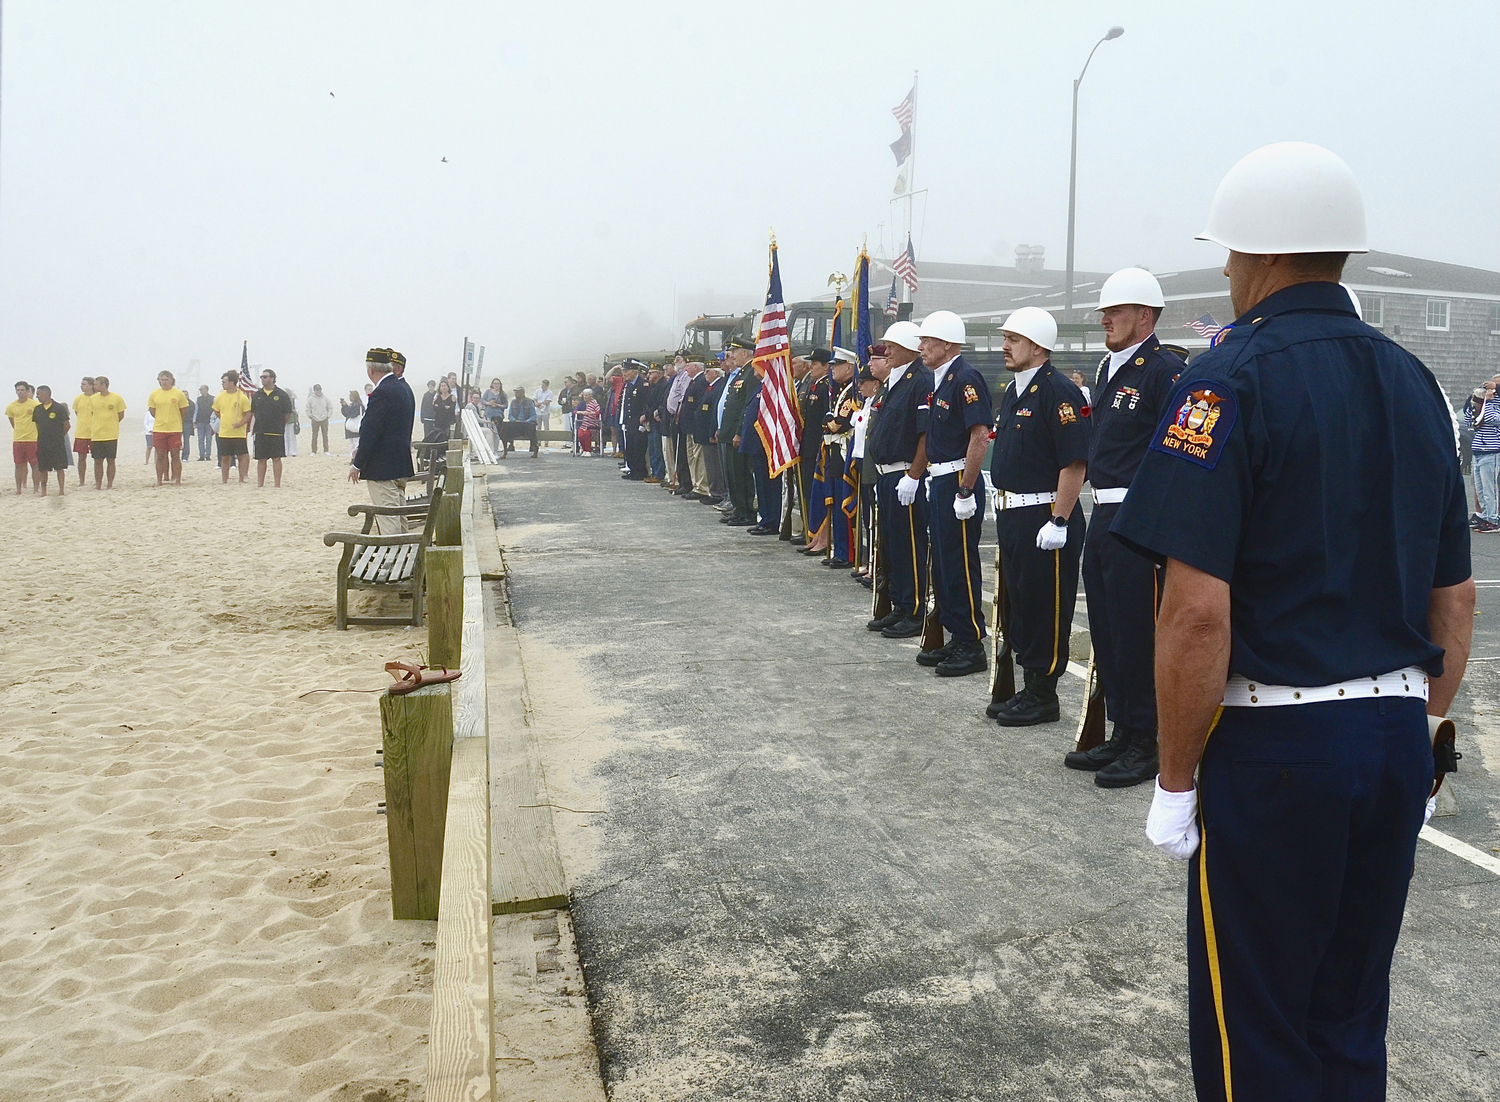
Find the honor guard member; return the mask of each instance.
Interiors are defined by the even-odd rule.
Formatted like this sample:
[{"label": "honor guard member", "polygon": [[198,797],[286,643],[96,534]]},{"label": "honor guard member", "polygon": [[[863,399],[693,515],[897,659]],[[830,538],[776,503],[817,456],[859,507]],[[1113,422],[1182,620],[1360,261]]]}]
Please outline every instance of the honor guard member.
[{"label": "honor guard member", "polygon": [[927,585],[929,521],[927,496],[921,492],[922,470],[916,466],[919,458],[925,468],[925,440],[934,376],[919,357],[919,327],[908,321],[897,321],[886,330],[883,338],[889,370],[867,438],[866,451],[875,464],[880,553],[885,559],[892,610],[887,616],[871,620],[866,626],[888,638],[908,638],[921,634]]},{"label": "honor guard member", "polygon": [[[925,318],[918,333],[922,361],[933,371],[934,381],[925,428],[925,452],[921,452],[908,477],[921,478],[920,463],[929,479],[929,523],[932,578],[941,624],[952,635],[948,644],[931,651],[919,651],[916,660],[942,676],[960,676],[984,671],[989,667],[982,643],[985,632],[978,547],[986,497],[980,484],[983,456],[988,446],[992,416],[990,394],[983,378],[960,354],[966,335],[963,320],[950,311],[936,311]],[[902,483],[897,492],[909,493],[911,488]]]},{"label": "honor guard member", "polygon": [[1409,352],[1359,320],[1338,281],[1349,253],[1367,251],[1363,197],[1346,163],[1322,147],[1292,141],[1263,147],[1237,163],[1219,184],[1201,237],[1230,250],[1225,270],[1237,319],[1222,340],[1182,373],[1111,531],[1167,566],[1155,638],[1161,766],[1146,835],[1170,856],[1191,861],[1188,913],[1189,1040],[1198,1099],[1380,1099],[1386,1096],[1390,970],[1435,770],[1428,718],[1445,714],[1463,678],[1475,607],[1465,492],[1446,403],[1432,374]]},{"label": "honor guard member", "polygon": [[1087,412],[1080,389],[1049,361],[1058,329],[1050,313],[1034,306],[1015,310],[1003,325],[1005,367],[1016,375],[1003,392],[996,411],[991,479],[997,494],[997,532],[1006,597],[1006,636],[1023,671],[1024,687],[1009,700],[985,708],[1003,726],[1028,726],[1060,719],[1056,685],[1067,666],[1085,524],[1078,500],[1085,474],[1088,450]]},{"label": "honor guard member", "polygon": [[782,501],[782,479],[780,475],[773,477],[770,472],[768,454],[758,428],[758,423],[765,368],[762,363],[752,363],[745,369],[751,376],[752,389],[746,407],[740,431],[740,450],[746,459],[752,474],[756,507],[759,512],[757,523],[746,529],[750,535],[779,535]]},{"label": "honor guard member", "polygon": [[634,481],[644,481],[648,475],[647,452],[649,421],[647,406],[650,389],[642,374],[643,364],[633,359],[623,362],[625,383],[621,397],[621,421],[625,439],[625,470],[621,478]]},{"label": "honor guard member", "polygon": [[1109,536],[1109,529],[1150,441],[1184,361],[1162,346],[1153,332],[1165,302],[1156,278],[1141,268],[1126,268],[1107,278],[1099,302],[1108,353],[1101,361],[1092,391],[1088,469],[1095,505],[1086,533],[1082,566],[1094,660],[1108,719],[1115,723],[1111,738],[1089,750],[1068,752],[1064,762],[1070,768],[1095,771],[1095,784],[1107,788],[1129,787],[1153,779],[1158,769],[1153,658],[1156,608],[1160,592],[1159,567]]},{"label": "honor guard member", "polygon": [[721,522],[733,526],[756,525],[753,472],[750,458],[740,450],[743,440],[741,433],[746,407],[755,389],[754,373],[749,365],[754,351],[753,341],[735,336],[730,340],[725,363],[730,372],[724,393],[722,415],[719,422],[718,438],[722,449],[730,508]]},{"label": "honor guard member", "polygon": [[806,536],[805,554],[824,553],[828,546],[826,494],[821,463],[823,447],[823,427],[831,402],[829,373],[832,357],[828,350],[816,349],[810,354],[806,402],[800,406],[804,426],[799,448],[798,478],[803,495]]},{"label": "honor guard member", "polygon": [[847,476],[853,433],[853,415],[859,403],[856,375],[859,365],[857,356],[847,349],[835,347],[832,354],[831,377],[834,396],[823,422],[824,473],[826,482],[825,505],[830,531],[831,556],[823,564],[829,567],[846,569],[852,566],[852,499],[855,492]]}]

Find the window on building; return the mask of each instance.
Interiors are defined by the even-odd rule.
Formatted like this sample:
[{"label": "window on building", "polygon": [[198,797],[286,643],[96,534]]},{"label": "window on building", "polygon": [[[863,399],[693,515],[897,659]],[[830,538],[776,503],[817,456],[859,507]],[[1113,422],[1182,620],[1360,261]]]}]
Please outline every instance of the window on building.
[{"label": "window on building", "polygon": [[1492,303],[1489,308],[1489,332],[1492,334],[1500,334],[1500,303]]},{"label": "window on building", "polygon": [[1360,306],[1364,321],[1371,326],[1378,327],[1383,326],[1383,296],[1364,293],[1359,293]]},{"label": "window on building", "polygon": [[1445,331],[1449,330],[1449,302],[1444,299],[1428,299],[1426,307],[1426,326],[1427,330]]}]

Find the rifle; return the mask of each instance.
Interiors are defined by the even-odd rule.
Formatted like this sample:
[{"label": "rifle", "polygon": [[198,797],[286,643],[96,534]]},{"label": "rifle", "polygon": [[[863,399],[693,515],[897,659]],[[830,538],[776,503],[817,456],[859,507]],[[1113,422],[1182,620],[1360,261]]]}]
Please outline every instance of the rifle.
[{"label": "rifle", "polygon": [[1085,696],[1085,705],[1081,712],[1077,732],[1076,751],[1086,751],[1103,743],[1106,721],[1104,696],[1098,678],[1091,639],[1089,663],[1086,677]]},{"label": "rifle", "polygon": [[1005,584],[1000,550],[997,543],[994,594],[992,605],[992,631],[994,643],[991,690],[991,703],[997,705],[1010,699],[1016,694],[1013,651],[1008,632],[1008,596]]},{"label": "rifle", "polygon": [[892,609],[889,588],[889,574],[885,551],[880,533],[880,507],[877,500],[872,518],[871,537],[872,615],[872,619],[880,619],[888,615]]},{"label": "rifle", "polygon": [[924,620],[922,633],[920,639],[920,651],[931,651],[940,649],[944,643],[944,635],[939,614],[938,602],[933,579],[933,553],[929,546],[927,566],[927,581],[926,590],[928,611]]},{"label": "rifle", "polygon": [[791,518],[795,500],[799,504],[801,500],[800,487],[800,457],[782,474],[784,491],[782,513],[779,534],[779,540],[790,541],[793,535]]}]

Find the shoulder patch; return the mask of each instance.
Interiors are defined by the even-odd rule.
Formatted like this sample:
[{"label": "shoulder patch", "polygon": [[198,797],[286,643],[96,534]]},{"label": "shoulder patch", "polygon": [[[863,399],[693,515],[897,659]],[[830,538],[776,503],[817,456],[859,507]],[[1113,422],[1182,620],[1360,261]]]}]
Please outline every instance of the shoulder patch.
[{"label": "shoulder patch", "polygon": [[971,404],[976,403],[979,399],[976,389],[973,385],[967,384],[963,387],[963,396],[966,404]]},{"label": "shoulder patch", "polygon": [[1057,408],[1059,420],[1062,425],[1074,424],[1077,420],[1077,415],[1071,402],[1061,402]]},{"label": "shoulder patch", "polygon": [[1179,389],[1175,397],[1176,409],[1170,409],[1151,445],[1151,449],[1185,459],[1209,470],[1214,469],[1237,419],[1237,400],[1222,383],[1199,379]]}]

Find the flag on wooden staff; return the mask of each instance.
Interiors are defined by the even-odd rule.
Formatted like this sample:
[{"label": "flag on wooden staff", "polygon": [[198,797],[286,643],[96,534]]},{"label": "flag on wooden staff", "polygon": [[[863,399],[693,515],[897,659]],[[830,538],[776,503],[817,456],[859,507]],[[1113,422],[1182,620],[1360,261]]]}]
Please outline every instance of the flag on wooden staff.
[{"label": "flag on wooden staff", "polygon": [[239,371],[238,386],[241,391],[252,396],[259,388],[258,382],[251,377],[248,361],[248,343],[246,340],[242,349],[242,360]]},{"label": "flag on wooden staff", "polygon": [[756,430],[767,453],[770,476],[774,478],[798,461],[802,423],[791,376],[791,352],[776,243],[773,238],[770,248],[769,283],[752,363],[763,371]]}]

